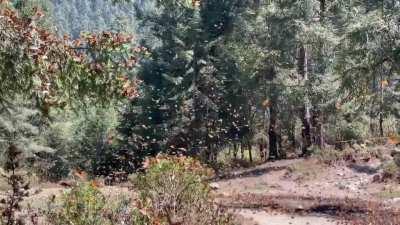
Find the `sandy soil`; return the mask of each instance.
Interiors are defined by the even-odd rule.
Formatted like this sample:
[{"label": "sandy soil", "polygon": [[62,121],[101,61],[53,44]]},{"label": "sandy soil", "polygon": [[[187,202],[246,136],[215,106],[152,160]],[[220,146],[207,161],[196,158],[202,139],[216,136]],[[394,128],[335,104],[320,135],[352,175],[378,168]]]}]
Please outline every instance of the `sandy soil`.
[{"label": "sandy soil", "polygon": [[243,225],[337,225],[342,223],[338,220],[319,215],[309,215],[305,216],[291,215],[279,213],[269,213],[264,211],[258,210],[243,209],[236,213],[241,216],[243,221]]},{"label": "sandy soil", "polygon": [[381,184],[373,183],[373,177],[377,173],[380,163],[379,161],[372,161],[365,164],[330,166],[324,165],[312,159],[301,160],[298,159],[294,160],[284,160],[265,164],[249,170],[238,171],[216,182],[218,189],[217,193],[226,196],[247,193],[253,193],[273,195],[294,195],[306,197],[341,198],[358,198],[370,200],[374,199],[379,201],[378,194],[387,189],[390,184]]},{"label": "sandy soil", "polygon": [[[219,180],[212,184],[216,189],[216,194],[220,199],[222,205],[229,201],[228,206],[238,209],[235,214],[241,216],[243,225],[283,225],[287,224],[296,225],[337,225],[339,221],[332,218],[333,213],[328,211],[318,215],[300,216],[296,211],[309,212],[308,209],[318,208],[318,205],[336,204],[337,205],[344,204],[351,200],[350,211],[353,204],[367,205],[370,201],[377,204],[384,203],[395,210],[400,208],[400,192],[399,185],[392,183],[379,183],[373,182],[374,176],[380,173],[382,162],[377,159],[371,159],[366,161],[346,163],[331,166],[321,163],[314,159],[294,159],[269,162],[251,169],[245,169],[221,176]],[[263,207],[279,208],[280,214],[251,209]],[[285,207],[288,211],[282,212]],[[382,193],[387,196],[382,198]],[[335,218],[340,218],[337,213]]]}]

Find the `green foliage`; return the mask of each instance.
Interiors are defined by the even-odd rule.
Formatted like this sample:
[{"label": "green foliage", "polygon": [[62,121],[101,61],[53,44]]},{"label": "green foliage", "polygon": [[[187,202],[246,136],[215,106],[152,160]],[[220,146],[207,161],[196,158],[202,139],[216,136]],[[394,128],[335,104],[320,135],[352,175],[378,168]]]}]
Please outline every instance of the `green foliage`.
[{"label": "green foliage", "polygon": [[105,198],[98,189],[90,184],[80,184],[64,194],[60,208],[50,213],[48,218],[52,224],[59,225],[73,224],[80,225],[100,225],[104,224],[104,219],[102,215],[106,202]]},{"label": "green foliage", "polygon": [[[134,34],[137,28],[135,14],[135,1],[121,1],[116,4],[109,0],[89,0],[85,1],[75,0],[66,1],[54,0],[49,0],[53,6],[53,10],[51,14],[51,18],[58,34],[63,35],[70,35],[76,38],[80,36],[84,32],[101,32],[106,31],[123,32],[127,32]],[[139,1],[139,5],[145,4]]]},{"label": "green foliage", "polygon": [[[79,167],[98,175],[105,175],[111,171],[122,170],[132,172],[141,167],[144,159],[161,153],[205,156],[203,160],[212,163],[217,162],[218,153],[229,145],[256,145],[255,138],[257,133],[265,134],[264,148],[268,148],[272,157],[279,157],[273,151],[300,148],[312,151],[314,147],[322,148],[326,144],[338,146],[345,141],[354,140],[361,141],[370,137],[392,135],[398,130],[399,94],[399,6],[397,1],[348,1],[294,0],[266,1],[213,0],[192,1],[188,0],[118,1],[94,0],[90,1],[28,0],[2,4],[4,18],[0,17],[0,35],[6,38],[0,44],[0,91],[0,103],[4,109],[23,98],[21,102],[34,101],[45,116],[53,115],[52,123],[32,119],[27,115],[20,122],[0,113],[0,130],[14,130],[3,135],[7,141],[12,136],[33,157],[47,160],[30,160],[36,171],[55,180],[65,176],[70,168]],[[70,106],[83,106],[76,115],[50,112],[50,108],[62,108],[70,111]],[[128,36],[105,31],[128,33],[139,32],[139,41],[133,41]],[[91,102],[114,106],[110,111],[93,106]],[[59,35],[65,33],[73,37],[83,36],[78,40],[61,39]],[[114,104],[114,98],[120,99],[121,95],[130,99]],[[85,31],[103,32],[97,35],[88,35]],[[12,108],[14,117],[22,114]],[[147,47],[134,48],[138,42]],[[45,12],[44,18],[35,7]],[[143,82],[135,82],[136,75]],[[32,110],[33,105],[22,106]],[[140,57],[144,50],[147,58]],[[51,21],[57,29],[52,31]],[[132,67],[137,62],[140,66]]]},{"label": "green foliage", "polygon": [[2,159],[4,157],[3,153],[6,153],[10,143],[14,143],[18,149],[20,149],[24,157],[20,159],[22,167],[33,164],[43,159],[41,156],[48,154],[54,153],[56,150],[49,146],[45,139],[46,136],[44,131],[48,126],[48,119],[43,117],[40,111],[36,110],[31,104],[21,104],[16,101],[15,105],[11,108],[3,110],[0,114],[0,155]]},{"label": "green foliage", "polygon": [[139,197],[135,205],[131,200],[124,198],[118,201],[113,198],[113,203],[107,204],[111,199],[106,198],[97,187],[95,182],[78,184],[64,194],[60,200],[54,199],[49,204],[47,219],[51,224],[58,225],[74,224],[79,225],[86,225],[107,224],[111,225],[124,224],[146,225],[155,224],[173,224],[177,223],[185,225],[200,225],[209,224],[221,225],[232,224],[230,217],[220,209],[215,206],[208,185],[204,179],[209,178],[211,171],[205,168],[197,161],[193,159],[182,157],[169,157],[159,156],[158,158],[152,159],[147,162],[147,169],[144,174],[140,174],[133,179],[134,184],[138,191]]},{"label": "green foliage", "polygon": [[22,157],[22,152],[17,146],[10,142],[8,147],[5,152],[5,156],[4,171],[7,173],[1,173],[0,176],[6,179],[8,184],[12,188],[5,196],[0,198],[0,224],[5,225],[17,225],[23,223],[22,209],[21,204],[25,198],[29,195],[29,182],[26,181],[24,176],[20,173],[21,165],[20,161]]},{"label": "green foliage", "polygon": [[231,224],[229,217],[225,215],[220,209],[216,209],[211,200],[210,189],[203,179],[209,176],[209,172],[201,166],[199,162],[189,158],[181,157],[160,157],[147,161],[147,168],[145,173],[139,176],[134,180],[134,184],[139,192],[139,204],[149,217],[152,222],[158,222],[162,224],[173,224],[177,223],[187,225],[216,224],[214,225]]},{"label": "green foliage", "polygon": [[22,162],[24,166],[44,180],[57,181],[67,176],[71,168],[81,168],[92,174],[102,175],[106,175],[113,170],[117,170],[121,168],[114,154],[117,150],[118,140],[116,129],[118,119],[116,109],[111,107],[108,109],[92,107],[85,110],[77,111],[54,111],[49,118],[45,117],[37,110],[28,105],[19,104],[9,109],[0,114],[0,152],[3,153],[8,147],[10,141],[15,143],[22,151],[24,155]]},{"label": "green foliage", "polygon": [[352,140],[356,141],[360,141],[364,140],[368,138],[369,132],[369,128],[368,124],[364,121],[353,121],[349,122],[345,121],[341,121],[337,126],[338,126],[337,135],[340,137],[336,140],[350,141]]},{"label": "green foliage", "polygon": [[400,168],[395,162],[391,161],[384,164],[382,170],[383,168],[383,176],[384,180],[391,179],[398,179],[400,174]]},{"label": "green foliage", "polygon": [[112,199],[106,198],[99,190],[94,182],[90,183],[81,183],[65,193],[60,200],[54,199],[49,202],[49,207],[46,216],[47,222],[54,225],[66,225],[70,224],[83,225],[122,225],[126,224],[139,225],[150,225],[148,218],[144,215],[136,207],[135,209],[132,200],[122,196],[122,198]]},{"label": "green foliage", "polygon": [[116,109],[112,107],[107,109],[103,108],[90,107],[85,110],[71,115],[67,122],[72,121],[69,132],[71,136],[69,147],[70,160],[74,162],[76,167],[79,167],[93,174],[102,175],[106,175],[113,169],[117,169],[119,165],[113,164],[113,155],[116,150],[117,140],[115,128],[117,127],[118,118]]},{"label": "green foliage", "polygon": [[92,103],[108,103],[113,99],[133,98],[136,94],[136,81],[134,81],[134,68],[138,54],[142,49],[133,47],[132,39],[130,35],[119,33],[104,32],[100,34],[86,34],[77,39],[61,38],[36,24],[44,14],[38,9],[34,10],[34,15],[28,17],[19,11],[5,5],[7,3],[1,3],[4,8],[0,12],[0,35],[5,38],[0,44],[0,76],[2,80],[0,87],[3,91],[0,92],[0,103],[2,107],[7,107],[11,100],[21,96],[28,100],[35,101],[43,114],[48,115],[51,108],[58,107],[62,108],[73,103],[87,104]]},{"label": "green foliage", "polygon": [[30,18],[35,15],[37,9],[43,12],[46,16],[38,20],[39,26],[47,29],[52,30],[53,26],[53,21],[51,17],[54,9],[54,7],[50,0],[15,0],[11,1],[16,9],[20,12],[22,17]]}]

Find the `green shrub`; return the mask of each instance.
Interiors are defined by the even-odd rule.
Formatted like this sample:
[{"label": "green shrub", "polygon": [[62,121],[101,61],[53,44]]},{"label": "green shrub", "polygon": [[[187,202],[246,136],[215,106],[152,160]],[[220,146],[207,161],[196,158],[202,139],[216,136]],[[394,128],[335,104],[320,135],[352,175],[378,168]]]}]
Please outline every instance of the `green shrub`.
[{"label": "green shrub", "polygon": [[94,182],[79,184],[63,195],[60,202],[55,202],[55,200],[49,203],[49,208],[47,213],[47,217],[49,224],[54,225],[133,225],[149,225],[149,219],[137,208],[135,208],[133,202],[129,199],[122,196],[122,198],[108,199],[100,192]]},{"label": "green shrub", "polygon": [[399,214],[387,209],[382,205],[372,205],[370,206],[369,207],[369,211],[366,215],[356,219],[349,224],[351,225],[396,225],[400,224],[400,216]]},{"label": "green shrub", "polygon": [[80,184],[72,189],[63,195],[60,207],[55,209],[50,212],[49,219],[52,224],[57,225],[64,225],[68,224],[81,225],[104,225],[104,219],[102,215],[106,202],[104,195],[93,185],[89,184]]},{"label": "green shrub", "polygon": [[205,224],[214,225],[231,224],[231,219],[224,212],[213,204],[208,184],[203,180],[210,175],[210,171],[202,167],[199,162],[189,158],[179,157],[159,157],[146,162],[147,166],[147,172],[134,178],[134,184],[139,192],[139,207],[144,211],[150,220],[151,224],[171,224],[194,225],[203,225]]},{"label": "green shrub", "polygon": [[360,122],[352,122],[354,123],[347,124],[347,126],[342,127],[341,132],[340,134],[344,141],[345,140],[361,140],[365,139],[368,135],[368,131],[369,129],[368,124],[367,124]]},{"label": "green shrub", "polygon": [[314,157],[318,159],[320,161],[329,165],[337,163],[344,160],[347,154],[348,155],[352,153],[348,151],[350,150],[344,150],[342,151],[330,148],[325,149],[321,149],[318,147],[313,145],[310,149]]},{"label": "green shrub", "polygon": [[400,169],[396,164],[395,162],[391,161],[389,162],[384,164],[382,170],[383,168],[383,178],[387,180],[388,179],[393,179],[398,178]]},{"label": "green shrub", "polygon": [[[131,199],[125,198],[123,195],[122,198],[118,200],[115,204],[111,204],[107,210],[106,209],[105,217],[108,219],[107,224],[112,225],[149,225],[149,219],[144,215],[136,208],[133,208],[133,205]],[[115,203],[115,200],[111,201]]]}]

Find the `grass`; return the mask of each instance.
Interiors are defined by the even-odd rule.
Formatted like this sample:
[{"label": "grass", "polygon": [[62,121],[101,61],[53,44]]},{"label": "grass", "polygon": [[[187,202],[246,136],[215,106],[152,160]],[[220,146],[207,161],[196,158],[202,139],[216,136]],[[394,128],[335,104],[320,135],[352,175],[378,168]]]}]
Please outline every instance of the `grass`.
[{"label": "grass", "polygon": [[387,199],[400,198],[400,190],[396,190],[390,189],[389,190],[385,190],[380,192],[376,194],[376,196],[382,199]]},{"label": "grass", "polygon": [[229,146],[219,152],[218,157],[218,163],[222,165],[225,165],[229,167],[250,167],[258,164],[263,162],[261,158],[260,159],[259,151],[253,146],[252,154],[253,162],[250,162],[250,158],[249,151],[245,149],[244,154],[242,159],[241,156],[241,152],[239,149],[237,155],[237,159],[234,159],[233,152],[233,147]]},{"label": "grass", "polygon": [[4,192],[10,189],[10,187],[7,183],[7,180],[5,178],[1,177],[0,178],[0,193],[3,192]]},{"label": "grass", "polygon": [[400,169],[396,164],[394,161],[391,161],[387,163],[383,166],[383,172],[392,177],[393,177],[398,174]]},{"label": "grass", "polygon": [[353,147],[348,147],[343,150],[331,149],[330,148],[326,149],[320,149],[316,147],[312,148],[313,156],[320,161],[330,165],[343,162],[350,161],[358,159],[377,158],[381,159],[382,157],[382,152],[380,152],[380,150],[376,148],[364,147],[360,145],[354,143]]},{"label": "grass", "polygon": [[298,179],[303,180],[310,180],[315,179],[319,176],[320,176],[322,172],[326,169],[322,164],[317,161],[313,160],[306,160],[294,164],[288,167],[289,172],[298,177]]},{"label": "grass", "polygon": [[258,194],[264,194],[268,192],[271,189],[267,182],[261,181],[261,182],[253,184],[253,185],[246,186],[245,192],[246,191],[247,193]]}]

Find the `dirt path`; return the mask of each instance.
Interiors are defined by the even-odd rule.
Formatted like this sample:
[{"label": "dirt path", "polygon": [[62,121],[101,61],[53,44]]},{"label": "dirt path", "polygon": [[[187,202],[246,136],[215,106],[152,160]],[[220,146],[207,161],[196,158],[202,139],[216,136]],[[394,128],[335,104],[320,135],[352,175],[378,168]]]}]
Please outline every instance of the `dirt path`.
[{"label": "dirt path", "polygon": [[285,214],[277,213],[269,213],[264,211],[258,210],[243,209],[236,213],[241,216],[243,221],[243,225],[256,225],[254,224],[261,225],[337,225],[342,223],[338,220],[321,215],[312,215],[302,216]]},{"label": "dirt path", "polygon": [[[293,159],[266,163],[255,168],[239,170],[228,174],[220,175],[220,179],[213,183],[219,203],[228,207],[238,209],[235,214],[244,218],[244,225],[264,224],[271,225],[331,225],[338,224],[338,220],[332,218],[340,218],[344,215],[348,218],[366,213],[370,204],[380,204],[390,202],[390,207],[397,211],[400,207],[399,201],[391,201],[399,198],[392,196],[385,200],[380,197],[381,193],[387,192],[389,185],[373,182],[374,176],[378,173],[381,162],[373,158],[367,162],[362,162],[330,166],[322,164],[314,159]],[[274,213],[264,212],[262,208],[272,209]],[[299,212],[306,216],[300,216]]]},{"label": "dirt path", "polygon": [[[228,175],[224,175],[217,183],[220,188],[218,192],[228,195],[243,193],[264,193],[280,195],[285,195],[289,194],[293,195],[319,197],[326,197],[357,198],[370,199],[375,197],[373,194],[378,191],[372,182],[373,177],[373,173],[358,171],[352,168],[345,166],[329,167],[320,164],[311,159],[309,160],[284,160],[275,162],[267,163],[253,169],[236,172]],[[370,167],[372,168],[377,165],[371,163]]]}]

